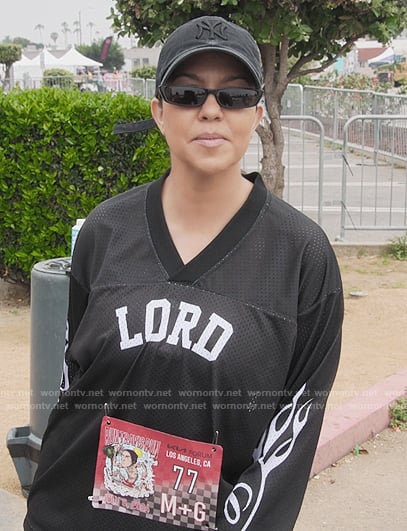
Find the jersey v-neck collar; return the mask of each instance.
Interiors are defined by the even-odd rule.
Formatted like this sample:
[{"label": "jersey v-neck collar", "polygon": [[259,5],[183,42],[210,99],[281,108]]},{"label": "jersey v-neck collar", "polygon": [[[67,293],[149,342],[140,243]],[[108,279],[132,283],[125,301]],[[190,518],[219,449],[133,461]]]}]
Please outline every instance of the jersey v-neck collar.
[{"label": "jersey v-neck collar", "polygon": [[254,185],[246,201],[225,227],[203,250],[188,263],[184,264],[173,242],[166,223],[162,206],[161,194],[164,181],[168,172],[159,179],[151,183],[148,188],[146,200],[146,210],[148,226],[156,253],[168,275],[168,280],[173,281],[193,283],[217,263],[231,250],[235,247],[253,225],[265,203],[267,195],[267,191],[261,178],[257,172],[245,175]]}]

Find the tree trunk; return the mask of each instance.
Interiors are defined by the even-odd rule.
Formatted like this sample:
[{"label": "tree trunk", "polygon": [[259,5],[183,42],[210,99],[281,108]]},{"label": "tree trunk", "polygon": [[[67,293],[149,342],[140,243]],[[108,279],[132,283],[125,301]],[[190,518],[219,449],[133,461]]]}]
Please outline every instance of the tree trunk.
[{"label": "tree trunk", "polygon": [[262,176],[267,187],[272,193],[281,198],[282,198],[284,189],[284,167],[282,159],[284,147],[284,137],[281,124],[280,116],[276,115],[270,122],[267,117],[256,129],[262,143],[263,155],[261,162],[262,166]]},{"label": "tree trunk", "polygon": [[11,72],[11,68],[12,64],[5,63],[4,66],[4,78],[2,84],[3,89],[4,91],[8,91],[11,87],[11,78],[10,80]]},{"label": "tree trunk", "polygon": [[[266,185],[275,195],[281,198],[284,190],[284,168],[282,159],[284,147],[284,137],[281,124],[281,101],[288,84],[287,71],[288,49],[288,39],[283,37],[281,48],[268,44],[260,45],[260,49],[264,68],[264,94],[267,112],[262,122],[257,128],[257,132],[261,140],[263,149],[262,168],[262,175]],[[280,67],[280,71],[276,70],[277,56],[279,57]]]}]

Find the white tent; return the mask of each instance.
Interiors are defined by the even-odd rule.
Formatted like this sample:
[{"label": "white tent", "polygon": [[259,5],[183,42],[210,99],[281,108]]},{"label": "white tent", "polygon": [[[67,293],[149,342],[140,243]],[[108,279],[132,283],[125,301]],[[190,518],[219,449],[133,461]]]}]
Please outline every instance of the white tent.
[{"label": "white tent", "polygon": [[43,48],[40,53],[31,60],[31,65],[35,66],[39,66],[43,69],[56,68],[61,66],[60,59],[55,57],[47,48]]},{"label": "white tent", "polygon": [[40,66],[44,68],[55,67],[60,65],[60,59],[55,57],[50,51],[45,48],[43,48],[36,56],[31,59],[23,54],[20,60],[14,63],[15,66],[20,67],[30,66],[32,67],[36,66]]},{"label": "white tent", "polygon": [[55,68],[59,68],[70,72],[76,75],[79,68],[88,68],[99,69],[103,64],[87,57],[83,55],[72,46],[65,54],[58,58],[53,55],[49,50],[45,48],[32,59],[30,59],[23,54],[21,60],[14,63],[13,67],[14,81],[25,86],[31,86],[30,79],[40,83],[42,79],[44,70]]},{"label": "white tent", "polygon": [[390,64],[394,63],[395,59],[395,54],[393,48],[390,47],[385,50],[377,56],[372,58],[368,60],[368,64],[370,67],[374,67],[374,65],[386,64]]},{"label": "white tent", "polygon": [[69,70],[76,74],[76,68],[81,67],[98,67],[103,66],[103,64],[87,57],[83,55],[72,46],[65,54],[58,58],[53,55],[49,50],[45,48],[31,60],[23,55],[21,60],[15,63],[18,68],[23,67],[40,67],[42,70],[52,68],[59,68]]},{"label": "white tent", "polygon": [[24,87],[28,83],[28,79],[37,78],[42,78],[42,71],[39,60],[37,61],[29,58],[23,54],[22,55],[21,59],[13,64],[12,68],[13,72],[13,79],[14,83],[23,84]]},{"label": "white tent", "polygon": [[59,67],[69,69],[75,71],[76,68],[81,67],[100,67],[104,65],[99,62],[85,56],[78,51],[72,46],[64,55],[59,58]]},{"label": "white tent", "polygon": [[32,59],[29,58],[23,54],[20,60],[13,63],[14,66],[21,67],[30,66],[34,66],[34,62],[33,64]]}]

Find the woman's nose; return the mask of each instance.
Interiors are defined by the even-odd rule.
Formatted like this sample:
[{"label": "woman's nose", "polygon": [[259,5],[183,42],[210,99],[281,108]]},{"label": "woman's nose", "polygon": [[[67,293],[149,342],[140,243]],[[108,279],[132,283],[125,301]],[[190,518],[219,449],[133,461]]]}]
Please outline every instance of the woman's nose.
[{"label": "woman's nose", "polygon": [[209,94],[200,109],[200,116],[204,119],[213,119],[221,116],[223,111],[222,108],[217,101],[214,94]]}]

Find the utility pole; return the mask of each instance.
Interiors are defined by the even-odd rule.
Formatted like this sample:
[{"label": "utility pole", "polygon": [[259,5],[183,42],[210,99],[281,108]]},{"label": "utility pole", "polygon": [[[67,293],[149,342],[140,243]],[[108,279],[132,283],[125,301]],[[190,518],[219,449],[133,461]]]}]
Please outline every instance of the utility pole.
[{"label": "utility pole", "polygon": [[82,45],[82,27],[81,16],[81,12],[80,10],[78,15],[79,27],[79,44]]}]

